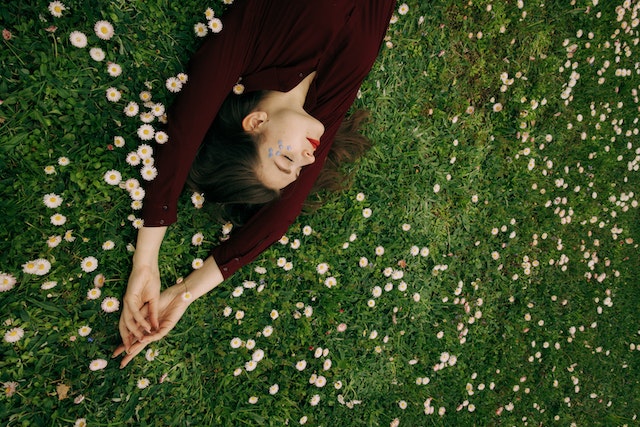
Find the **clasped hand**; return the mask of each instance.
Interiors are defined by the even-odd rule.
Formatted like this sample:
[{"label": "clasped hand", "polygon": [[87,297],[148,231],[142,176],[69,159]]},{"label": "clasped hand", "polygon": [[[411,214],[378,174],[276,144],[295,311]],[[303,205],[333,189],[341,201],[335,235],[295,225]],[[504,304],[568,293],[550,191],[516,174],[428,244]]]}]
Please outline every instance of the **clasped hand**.
[{"label": "clasped hand", "polygon": [[123,300],[123,310],[120,320],[119,327],[122,340],[122,344],[117,347],[112,356],[116,357],[126,351],[126,356],[121,360],[120,368],[124,367],[150,343],[161,339],[173,329],[184,313],[189,305],[190,301],[184,297],[184,284],[177,284],[159,293],[159,277],[150,270],[146,269],[134,269],[131,275],[127,291]]}]

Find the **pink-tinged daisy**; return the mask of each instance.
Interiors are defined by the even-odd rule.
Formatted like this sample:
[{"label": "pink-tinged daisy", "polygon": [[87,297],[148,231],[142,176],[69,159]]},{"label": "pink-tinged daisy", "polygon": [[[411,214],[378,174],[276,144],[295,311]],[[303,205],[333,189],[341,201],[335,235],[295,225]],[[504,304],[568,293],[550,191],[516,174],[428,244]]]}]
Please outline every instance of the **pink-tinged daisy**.
[{"label": "pink-tinged daisy", "polygon": [[273,331],[273,327],[269,325],[263,329],[262,334],[264,337],[268,337],[272,335]]},{"label": "pink-tinged daisy", "polygon": [[201,269],[204,263],[202,259],[201,258],[197,258],[192,261],[192,268],[195,269]]},{"label": "pink-tinged daisy", "polygon": [[107,70],[108,74],[113,77],[118,77],[122,72],[122,68],[119,64],[113,63],[108,63]]},{"label": "pink-tinged daisy", "polygon": [[138,136],[141,140],[146,141],[152,140],[154,137],[155,132],[153,127],[152,126],[148,124],[144,124],[139,127],[137,133]]},{"label": "pink-tinged daisy", "polygon": [[62,241],[62,236],[56,235],[52,236],[51,236],[47,239],[47,243],[48,247],[53,248],[57,247]]},{"label": "pink-tinged daisy", "polygon": [[96,371],[104,369],[107,366],[108,362],[104,359],[95,359],[90,363],[89,368],[92,371]]},{"label": "pink-tinged daisy", "polygon": [[17,281],[15,277],[12,275],[7,273],[1,272],[0,273],[0,292],[6,292],[14,288],[15,285]]},{"label": "pink-tinged daisy", "polygon": [[264,357],[264,352],[262,349],[258,349],[254,351],[252,355],[252,360],[256,362],[260,362]]},{"label": "pink-tinged daisy", "polygon": [[50,222],[54,225],[59,226],[65,224],[67,219],[64,215],[57,213],[50,217]]},{"label": "pink-tinged daisy", "polygon": [[94,61],[99,62],[103,61],[105,59],[106,55],[104,51],[100,48],[94,47],[95,48],[91,48],[89,52],[90,56]]},{"label": "pink-tinged daisy", "polygon": [[105,250],[111,250],[115,247],[115,243],[109,239],[102,244],[102,249]]},{"label": "pink-tinged daisy", "polygon": [[279,312],[275,309],[270,312],[270,317],[274,320],[278,318],[279,316]]},{"label": "pink-tinged daisy", "polygon": [[2,387],[6,397],[10,397],[14,395],[18,386],[17,382],[12,381],[10,382],[3,382]]},{"label": "pink-tinged daisy", "polygon": [[214,33],[218,33],[222,31],[223,26],[222,21],[218,18],[212,18],[208,23],[208,28]]},{"label": "pink-tinged daisy", "polygon": [[308,419],[309,418],[305,415],[306,416],[301,417],[299,421],[299,424],[303,425],[307,423]]},{"label": "pink-tinged daisy", "polygon": [[337,281],[335,277],[331,276],[326,279],[324,283],[328,288],[331,288],[337,285]]},{"label": "pink-tinged daisy", "polygon": [[318,394],[316,394],[311,398],[310,403],[310,405],[313,406],[317,406],[320,401],[321,398],[320,397]]},{"label": "pink-tinged daisy", "polygon": [[125,141],[123,137],[121,136],[114,136],[113,141],[115,146],[119,148],[123,147],[125,145]]},{"label": "pink-tinged daisy", "polygon": [[385,252],[384,247],[380,246],[379,246],[375,248],[375,253],[377,256],[381,256],[384,255]]},{"label": "pink-tinged daisy", "polygon": [[90,289],[87,293],[87,299],[92,300],[98,299],[101,295],[101,291],[98,287]]},{"label": "pink-tinged daisy", "polygon": [[365,257],[361,257],[359,261],[359,266],[363,268],[368,266],[369,262],[367,258]]},{"label": "pink-tinged daisy", "polygon": [[114,297],[107,297],[102,301],[101,306],[102,310],[106,312],[107,313],[111,313],[119,310],[119,308],[120,304],[118,299]]},{"label": "pink-tinged daisy", "polygon": [[342,323],[337,326],[337,330],[338,332],[342,332],[346,331],[347,327],[348,326],[344,323]]},{"label": "pink-tinged daisy", "polygon": [[121,92],[117,89],[113,87],[111,87],[106,90],[106,96],[109,102],[118,102],[121,98]]},{"label": "pink-tinged daisy", "polygon": [[102,288],[106,280],[105,275],[100,273],[95,276],[93,280],[93,283],[96,288]]},{"label": "pink-tinged daisy", "polygon": [[89,273],[89,272],[93,272],[98,266],[98,262],[96,258],[92,256],[88,256],[90,257],[85,257],[81,262],[81,267],[83,271]]},{"label": "pink-tinged daisy", "polygon": [[53,288],[57,286],[57,282],[55,281],[46,281],[41,285],[41,289],[44,290],[48,290]]},{"label": "pink-tinged daisy", "polygon": [[107,21],[102,20],[97,22],[94,26],[94,30],[96,34],[100,39],[105,40],[109,40],[113,37],[114,33],[114,28],[111,23]]},{"label": "pink-tinged daisy", "polygon": [[188,302],[192,300],[193,300],[193,294],[191,294],[191,293],[187,291],[183,293],[181,297],[182,301]]},{"label": "pink-tinged daisy", "polygon": [[105,182],[111,185],[117,185],[121,183],[122,177],[120,172],[116,170],[110,170],[105,173],[104,178]]},{"label": "pink-tinged daisy", "polygon": [[66,166],[70,164],[70,161],[68,157],[62,156],[63,157],[59,157],[57,163],[61,166]]},{"label": "pink-tinged daisy", "polygon": [[64,4],[62,2],[58,1],[53,1],[49,3],[48,9],[52,16],[57,17],[55,18],[61,17],[63,12],[66,8]]},{"label": "pink-tinged daisy", "polygon": [[86,35],[79,31],[73,31],[72,33],[71,31],[69,38],[72,45],[78,48],[82,48],[86,47],[87,43],[87,39]]},{"label": "pink-tinged daisy", "polygon": [[327,381],[325,377],[321,375],[317,377],[316,380],[314,384],[316,387],[321,388],[325,386]]},{"label": "pink-tinged daisy", "polygon": [[241,347],[243,343],[241,339],[237,337],[235,337],[231,340],[230,345],[231,347],[235,349],[239,348]]},{"label": "pink-tinged daisy", "polygon": [[153,180],[157,175],[157,169],[153,166],[144,166],[141,170],[141,176],[144,180],[149,181]]},{"label": "pink-tinged daisy", "polygon": [[502,111],[503,107],[504,106],[500,103],[495,103],[492,108],[494,112],[498,112]]},{"label": "pink-tinged daisy", "polygon": [[248,350],[252,350],[255,346],[256,345],[255,340],[251,339],[248,339],[245,344],[245,346],[247,349]]},{"label": "pink-tinged daisy", "polygon": [[13,328],[6,332],[4,336],[4,340],[9,343],[14,343],[20,340],[24,335],[24,329],[23,329],[19,327],[15,327],[17,328]]},{"label": "pink-tinged daisy", "polygon": [[188,79],[188,75],[185,73],[180,73],[176,76],[180,82],[184,84],[187,83]]},{"label": "pink-tinged daisy", "polygon": [[75,427],[87,427],[87,423],[85,418],[79,418],[75,421],[74,426]]},{"label": "pink-tinged daisy", "polygon": [[203,23],[199,22],[194,25],[194,31],[197,37],[204,37],[207,35],[208,31],[207,26]]},{"label": "pink-tinged daisy", "polygon": [[274,395],[278,393],[279,389],[279,385],[277,384],[273,384],[273,385],[269,387],[269,394]]},{"label": "pink-tinged daisy", "polygon": [[63,200],[60,196],[53,193],[49,193],[44,196],[43,199],[44,204],[49,208],[50,208],[54,209],[58,207],[62,204]]},{"label": "pink-tinged daisy", "polygon": [[137,103],[133,101],[130,101],[124,109],[124,112],[126,116],[130,117],[134,117],[138,114],[139,110],[139,107]]},{"label": "pink-tinged daisy", "polygon": [[126,159],[127,163],[132,166],[136,166],[139,165],[141,160],[137,152],[131,152],[127,155]]},{"label": "pink-tinged daisy", "polygon": [[301,360],[296,363],[295,367],[298,371],[302,371],[306,368],[307,364],[306,360]]},{"label": "pink-tinged daisy", "polygon": [[258,397],[254,396],[250,396],[252,397],[249,397],[248,402],[251,404],[256,404],[258,401],[259,400]]},{"label": "pink-tinged daisy", "polygon": [[92,329],[92,328],[87,325],[84,325],[78,329],[78,335],[85,337],[89,335],[91,333]]},{"label": "pink-tinged daisy", "polygon": [[137,382],[137,386],[139,389],[143,389],[147,388],[150,384],[150,382],[147,378],[143,377],[144,378],[140,378]]},{"label": "pink-tinged daisy", "polygon": [[248,372],[250,372],[256,369],[258,363],[253,360],[250,360],[245,363],[245,370]]},{"label": "pink-tinged daisy", "polygon": [[182,82],[176,77],[171,77],[167,79],[165,84],[167,89],[171,92],[175,93],[179,92],[182,88]]},{"label": "pink-tinged daisy", "polygon": [[409,9],[408,5],[405,3],[404,3],[399,6],[398,13],[401,15],[405,15],[408,13]]},{"label": "pink-tinged daisy", "polygon": [[155,133],[155,139],[157,143],[161,145],[166,143],[167,142],[169,138],[167,134],[163,131],[160,131]]}]

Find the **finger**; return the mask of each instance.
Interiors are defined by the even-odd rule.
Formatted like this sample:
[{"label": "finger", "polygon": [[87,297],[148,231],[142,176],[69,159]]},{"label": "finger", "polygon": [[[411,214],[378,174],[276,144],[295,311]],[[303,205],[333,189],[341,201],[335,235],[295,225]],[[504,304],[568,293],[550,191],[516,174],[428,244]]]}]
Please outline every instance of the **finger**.
[{"label": "finger", "polygon": [[159,327],[158,316],[158,309],[157,298],[153,298],[148,301],[147,305],[148,309],[148,314],[152,329],[156,331]]},{"label": "finger", "polygon": [[135,318],[130,314],[130,310],[126,313],[123,313],[125,325],[128,332],[136,337],[136,339],[141,340],[144,336],[144,331],[140,327],[140,325],[136,323]]},{"label": "finger", "polygon": [[125,356],[121,362],[120,367],[121,369],[125,367],[130,361],[146,347],[147,343],[141,342],[136,342],[136,343],[132,345],[129,351],[126,356]]},{"label": "finger", "polygon": [[167,326],[163,326],[154,332],[150,334],[145,336],[143,342],[148,343],[158,341],[163,338],[168,334],[171,329],[171,328]]},{"label": "finger", "polygon": [[124,343],[121,343],[114,351],[111,357],[114,358],[118,356],[124,352],[126,347]]},{"label": "finger", "polygon": [[124,313],[121,317],[119,324],[119,330],[124,348],[128,348],[131,346],[132,342],[130,338],[130,333],[127,327],[126,326],[124,318]]},{"label": "finger", "polygon": [[132,310],[132,314],[135,321],[139,327],[141,327],[148,333],[152,332],[151,331],[151,326],[147,320],[146,320],[144,315],[138,310]]}]

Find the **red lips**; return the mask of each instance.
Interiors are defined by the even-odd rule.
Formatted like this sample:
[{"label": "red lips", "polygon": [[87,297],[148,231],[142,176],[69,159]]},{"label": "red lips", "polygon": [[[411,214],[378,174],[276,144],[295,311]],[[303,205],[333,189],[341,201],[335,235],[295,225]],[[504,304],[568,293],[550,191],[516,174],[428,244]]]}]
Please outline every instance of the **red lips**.
[{"label": "red lips", "polygon": [[311,138],[307,138],[308,141],[310,142],[314,149],[315,150],[319,147],[320,143],[319,141]]}]

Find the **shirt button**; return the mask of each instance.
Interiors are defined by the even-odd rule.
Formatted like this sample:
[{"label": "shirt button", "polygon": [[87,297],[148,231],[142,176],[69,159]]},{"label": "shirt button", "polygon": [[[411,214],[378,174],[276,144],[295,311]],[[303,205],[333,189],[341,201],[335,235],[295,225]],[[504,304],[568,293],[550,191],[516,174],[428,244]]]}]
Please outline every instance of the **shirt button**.
[{"label": "shirt button", "polygon": [[164,220],[160,220],[159,222],[162,226],[165,222]]},{"label": "shirt button", "polygon": [[227,270],[228,272],[228,268],[227,267],[223,267],[222,270],[226,272]]},{"label": "shirt button", "polygon": [[163,205],[162,209],[166,211],[168,210],[168,205]]},{"label": "shirt button", "polygon": [[299,73],[299,77],[303,77],[305,75],[303,73]]}]

